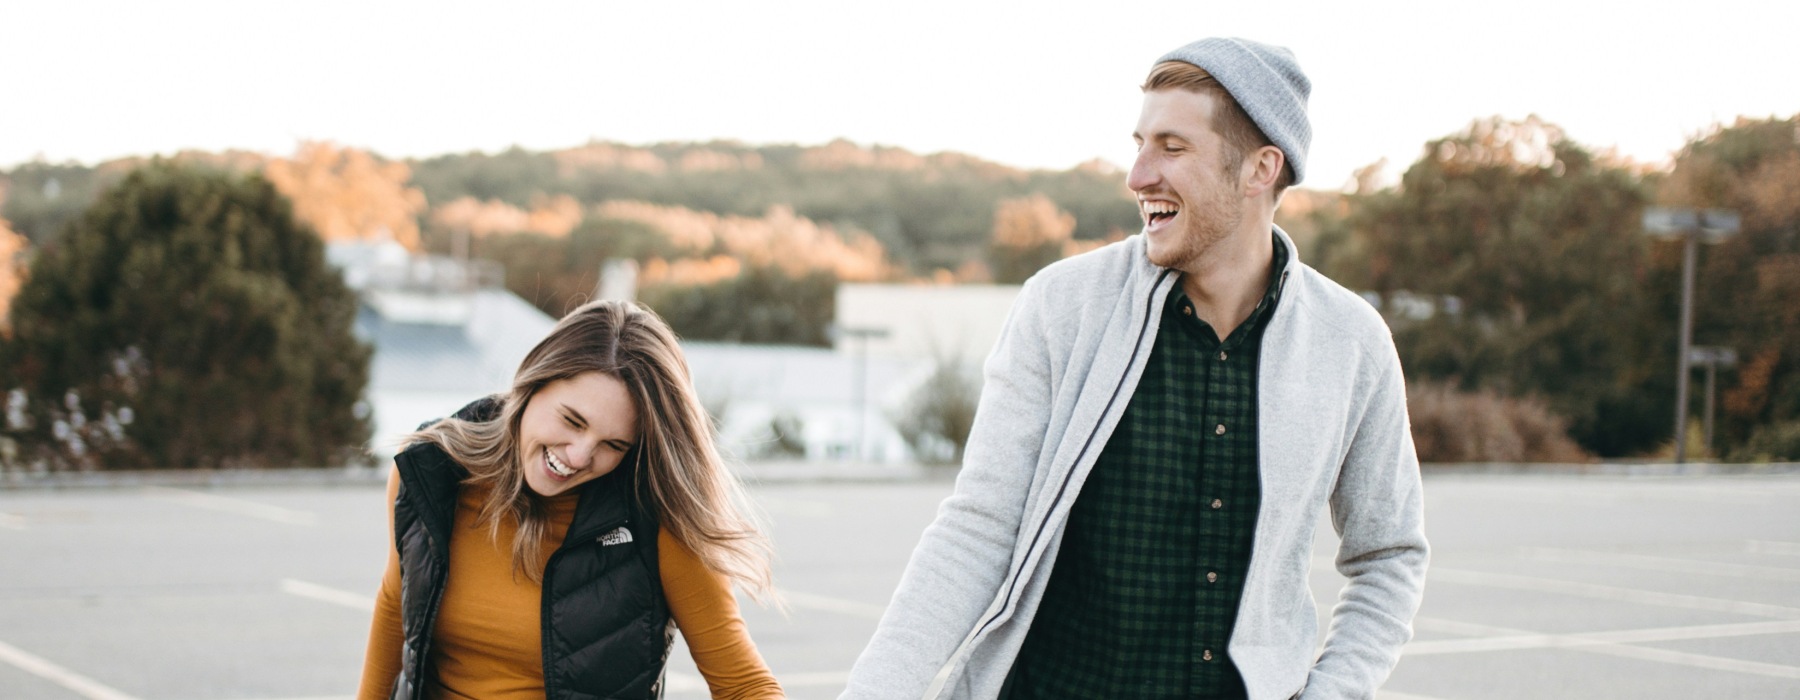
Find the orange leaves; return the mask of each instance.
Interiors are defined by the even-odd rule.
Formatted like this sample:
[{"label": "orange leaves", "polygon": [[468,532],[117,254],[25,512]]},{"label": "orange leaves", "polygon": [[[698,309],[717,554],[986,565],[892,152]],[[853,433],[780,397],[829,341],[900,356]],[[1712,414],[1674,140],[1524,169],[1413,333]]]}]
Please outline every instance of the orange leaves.
[{"label": "orange leaves", "polygon": [[313,227],[325,241],[371,239],[387,236],[411,249],[418,250],[420,245],[416,216],[427,204],[420,189],[407,186],[411,169],[404,163],[378,160],[368,152],[353,148],[339,148],[327,142],[302,143],[292,159],[272,159],[264,169],[265,177],[294,203],[296,216]]},{"label": "orange leaves", "polygon": [[673,172],[707,172],[757,170],[764,166],[763,157],[755,151],[733,152],[703,147],[686,148],[672,162],[650,149],[605,142],[594,141],[579,147],[550,152],[557,164],[560,177],[571,177],[583,171],[621,170],[657,175]]},{"label": "orange leaves", "polygon": [[[595,212],[599,217],[638,222],[663,232],[675,247],[701,254],[711,253],[730,257],[745,266],[775,268],[796,277],[815,271],[828,271],[841,280],[864,281],[885,277],[889,270],[879,243],[863,233],[839,233],[834,227],[797,216],[789,206],[773,206],[760,218],[730,216],[638,202],[616,201],[600,205]],[[713,273],[723,269],[718,263],[708,263]],[[652,279],[651,268],[646,267],[645,282]]]},{"label": "orange leaves", "polygon": [[564,237],[579,224],[584,216],[580,202],[567,195],[558,195],[553,197],[535,197],[532,210],[527,211],[498,200],[481,201],[466,196],[433,208],[429,216],[431,225],[440,229],[465,231],[478,237],[499,234],[529,232],[558,237]]},{"label": "orange leaves", "polygon": [[1047,244],[1061,244],[1071,239],[1077,221],[1073,216],[1061,210],[1047,197],[1041,194],[1033,194],[1027,197],[1003,200],[996,206],[993,239],[995,245],[1011,248],[1032,248]]},{"label": "orange leaves", "polygon": [[[15,297],[23,283],[26,269],[21,258],[28,245],[27,239],[23,235],[13,231],[6,220],[0,218],[0,330],[11,328],[8,320],[11,300]],[[4,191],[0,189],[0,201],[4,201]]]},{"label": "orange leaves", "polygon": [[683,258],[671,262],[658,257],[647,262],[640,273],[639,283],[645,287],[663,284],[672,284],[682,286],[705,286],[736,277],[742,272],[742,265],[736,259],[723,255],[706,258]]}]

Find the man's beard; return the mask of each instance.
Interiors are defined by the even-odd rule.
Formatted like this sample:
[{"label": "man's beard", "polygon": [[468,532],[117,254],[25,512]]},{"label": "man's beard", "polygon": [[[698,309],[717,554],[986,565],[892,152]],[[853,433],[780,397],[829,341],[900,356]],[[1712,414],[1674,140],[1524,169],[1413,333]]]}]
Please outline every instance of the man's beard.
[{"label": "man's beard", "polygon": [[1150,261],[1158,266],[1177,269],[1189,269],[1220,242],[1229,237],[1242,223],[1245,213],[1241,203],[1227,191],[1215,191],[1214,196],[1201,203],[1185,203],[1180,213],[1187,219],[1181,230],[1169,232],[1175,235],[1166,249],[1150,251]]}]

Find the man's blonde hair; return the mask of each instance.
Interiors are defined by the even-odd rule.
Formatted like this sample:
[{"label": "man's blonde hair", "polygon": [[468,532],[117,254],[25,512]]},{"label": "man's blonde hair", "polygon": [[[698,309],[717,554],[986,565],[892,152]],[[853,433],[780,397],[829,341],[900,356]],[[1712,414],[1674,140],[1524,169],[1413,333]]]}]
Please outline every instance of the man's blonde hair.
[{"label": "man's blonde hair", "polygon": [[[1165,61],[1154,66],[1141,88],[1143,92],[1177,89],[1213,96],[1218,107],[1214,112],[1211,126],[1222,138],[1226,146],[1226,165],[1234,171],[1241,166],[1246,155],[1256,149],[1274,144],[1255,123],[1234,97],[1206,70],[1184,61]],[[1275,184],[1274,195],[1278,198],[1294,181],[1293,170],[1287,163],[1284,152],[1284,166]]]}]

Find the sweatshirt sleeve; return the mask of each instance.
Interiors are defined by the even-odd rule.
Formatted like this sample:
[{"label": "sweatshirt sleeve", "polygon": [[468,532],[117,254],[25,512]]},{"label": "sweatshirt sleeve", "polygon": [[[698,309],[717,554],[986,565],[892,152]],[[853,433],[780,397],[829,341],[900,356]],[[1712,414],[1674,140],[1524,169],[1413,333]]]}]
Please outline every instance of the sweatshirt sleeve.
[{"label": "sweatshirt sleeve", "polygon": [[391,696],[393,684],[400,671],[402,640],[402,629],[399,605],[400,585],[400,568],[393,535],[393,507],[398,494],[399,478],[397,469],[390,473],[386,493],[388,517],[388,556],[385,570],[376,598],[362,676],[357,696],[358,700],[382,700]]},{"label": "sweatshirt sleeve", "polygon": [[705,678],[713,698],[735,700],[778,700],[786,697],[764,662],[748,633],[727,578],[707,568],[695,554],[663,529],[658,533],[658,558],[661,579],[670,610],[701,675]]},{"label": "sweatshirt sleeve", "polygon": [[1411,623],[1421,603],[1430,550],[1424,534],[1422,480],[1408,421],[1405,389],[1398,356],[1389,344],[1383,346],[1381,370],[1370,392],[1367,409],[1354,434],[1330,501],[1332,522],[1341,537],[1335,567],[1347,580],[1333,609],[1325,644],[1309,675],[1302,698],[1306,700],[1367,697],[1389,676],[1412,632]]}]

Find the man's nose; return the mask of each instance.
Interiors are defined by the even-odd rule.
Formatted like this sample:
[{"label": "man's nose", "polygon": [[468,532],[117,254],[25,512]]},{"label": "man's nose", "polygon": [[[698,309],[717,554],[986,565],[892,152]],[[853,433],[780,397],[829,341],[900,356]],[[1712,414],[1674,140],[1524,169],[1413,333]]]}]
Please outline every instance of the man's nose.
[{"label": "man's nose", "polygon": [[1156,184],[1161,179],[1144,151],[1140,151],[1134,159],[1132,167],[1129,173],[1127,182],[1128,188],[1135,192],[1140,192]]}]

